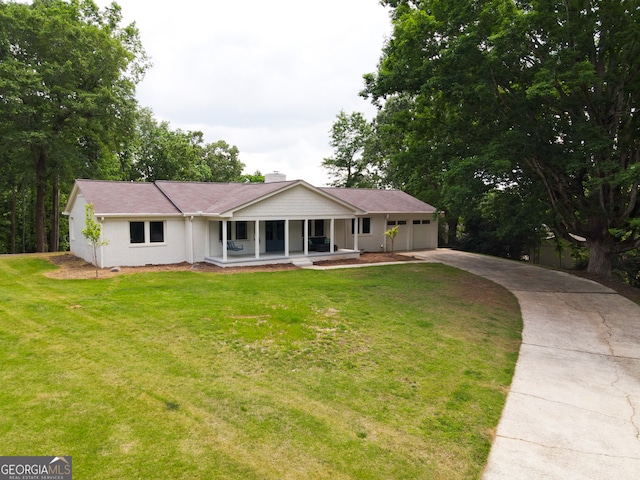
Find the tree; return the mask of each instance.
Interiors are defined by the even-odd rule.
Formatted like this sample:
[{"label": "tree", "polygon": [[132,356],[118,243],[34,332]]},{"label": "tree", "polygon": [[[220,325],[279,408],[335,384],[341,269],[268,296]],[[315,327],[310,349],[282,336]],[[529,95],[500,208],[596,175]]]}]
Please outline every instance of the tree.
[{"label": "tree", "polygon": [[[44,252],[48,248],[47,231],[51,232],[50,246],[56,249],[58,236],[59,192],[62,184],[69,185],[75,177],[97,170],[110,169],[104,165],[116,159],[111,153],[127,133],[135,111],[135,86],[141,79],[147,65],[136,28],[132,25],[122,28],[120,8],[114,4],[102,11],[90,0],[35,0],[30,4],[0,1],[0,135],[7,153],[2,160],[9,163],[16,174],[24,174],[24,185],[35,205],[35,250]],[[48,212],[52,216],[47,223]]]},{"label": "tree", "polygon": [[95,220],[95,214],[93,204],[87,204],[85,207],[86,219],[85,224],[86,224],[85,228],[81,231],[82,234],[92,246],[93,260],[93,265],[95,266],[96,278],[98,277],[98,267],[97,252],[100,247],[108,244],[108,241],[102,239],[101,230],[101,224]]},{"label": "tree", "polygon": [[[473,159],[476,164],[472,178],[479,176],[497,186],[514,186],[540,195],[541,206],[554,212],[554,230],[568,241],[577,242],[575,235],[583,237],[590,253],[588,271],[610,275],[613,255],[640,247],[640,204],[637,199],[640,180],[640,138],[637,134],[640,120],[637,111],[640,86],[640,11],[634,2],[618,0],[585,1],[555,0],[530,1],[488,0],[470,3],[462,0],[440,1],[384,0],[391,8],[395,32],[385,47],[377,72],[366,76],[366,94],[381,106],[386,99],[406,95],[427,112],[442,111],[446,120],[440,133],[431,128],[433,149],[449,149],[454,158]],[[447,143],[447,139],[472,139],[468,142]],[[410,121],[425,121],[422,116]]]},{"label": "tree", "polygon": [[462,218],[468,218],[476,213],[481,199],[491,187],[483,175],[479,175],[477,158],[470,156],[469,145],[479,140],[454,135],[448,128],[453,122],[437,104],[423,102],[405,93],[386,99],[373,123],[374,132],[368,146],[369,153],[380,167],[383,185],[406,191],[418,198],[435,205],[443,212],[447,227],[447,237],[442,240],[448,245],[454,245],[457,241],[458,224]]},{"label": "tree", "polygon": [[140,140],[140,148],[136,153],[132,168],[137,174],[137,179],[151,182],[157,180],[196,181],[205,181],[210,175],[210,170],[203,162],[202,147],[203,137],[201,132],[185,132],[179,129],[172,130],[168,122],[162,122],[158,124],[154,121],[150,126],[149,130],[143,131]]},{"label": "tree", "polygon": [[239,159],[239,149],[235,146],[231,146],[222,139],[214,143],[208,144],[204,147],[204,161],[210,172],[208,181],[223,182],[237,182],[243,180],[242,172],[245,166]]},{"label": "tree", "polygon": [[537,197],[529,195],[521,189],[517,188],[490,189],[479,201],[478,208],[470,212],[462,220],[463,231],[458,246],[464,250],[504,257],[518,260],[536,250],[548,232],[540,227],[547,221],[544,210],[539,209],[539,201]]},{"label": "tree", "polygon": [[257,170],[252,174],[244,174],[240,176],[239,182],[244,183],[263,183],[265,182],[265,178],[263,174],[258,170]]},{"label": "tree", "polygon": [[235,146],[230,146],[223,140],[205,145],[203,133],[198,131],[183,131],[179,129],[172,129],[168,121],[157,122],[150,109],[145,108],[138,111],[135,135],[127,146],[126,151],[121,158],[121,168],[126,177],[131,180],[153,181],[162,180],[220,182],[243,181],[242,172],[244,165],[239,159],[239,149]]},{"label": "tree", "polygon": [[361,113],[355,112],[349,115],[342,111],[337,115],[337,119],[332,126],[330,146],[335,149],[333,157],[323,159],[322,166],[326,168],[334,179],[331,186],[342,187],[370,187],[376,185],[376,175],[372,165],[367,159],[365,154],[366,146],[372,134],[372,126]]},{"label": "tree", "polygon": [[391,243],[391,254],[393,254],[394,250],[394,242],[397,235],[399,231],[399,226],[397,225],[385,231],[385,235],[390,239]]}]

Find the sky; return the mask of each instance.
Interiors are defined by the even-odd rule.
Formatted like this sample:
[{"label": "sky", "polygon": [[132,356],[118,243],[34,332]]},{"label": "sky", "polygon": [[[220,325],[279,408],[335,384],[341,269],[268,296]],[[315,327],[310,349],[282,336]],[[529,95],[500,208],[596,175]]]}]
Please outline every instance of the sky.
[{"label": "sky", "polygon": [[[116,0],[122,9],[123,24],[136,23],[143,45],[153,64],[137,88],[137,97],[141,106],[150,108],[158,121],[169,121],[171,128],[203,132],[206,144],[222,140],[238,147],[247,174],[259,170],[264,174],[277,171],[286,175],[288,180],[302,179],[316,186],[324,186],[330,182],[328,171],[320,165],[323,158],[332,156],[333,150],[329,144],[331,127],[340,111],[351,113],[357,111],[372,119],[376,112],[371,103],[358,95],[363,88],[363,74],[375,71],[386,39],[391,34],[391,23],[387,10],[375,0],[242,0],[183,0],[179,2],[164,0]],[[112,0],[96,0],[97,5],[104,9]]]}]

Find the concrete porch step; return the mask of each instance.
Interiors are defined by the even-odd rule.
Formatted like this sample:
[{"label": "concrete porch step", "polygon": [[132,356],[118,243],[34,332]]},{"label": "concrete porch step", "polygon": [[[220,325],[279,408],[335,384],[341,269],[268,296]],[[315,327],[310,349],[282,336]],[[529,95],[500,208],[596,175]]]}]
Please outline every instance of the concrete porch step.
[{"label": "concrete porch step", "polygon": [[313,266],[313,262],[312,262],[307,258],[300,258],[292,261],[293,265],[294,265],[300,268],[304,268],[311,267]]}]

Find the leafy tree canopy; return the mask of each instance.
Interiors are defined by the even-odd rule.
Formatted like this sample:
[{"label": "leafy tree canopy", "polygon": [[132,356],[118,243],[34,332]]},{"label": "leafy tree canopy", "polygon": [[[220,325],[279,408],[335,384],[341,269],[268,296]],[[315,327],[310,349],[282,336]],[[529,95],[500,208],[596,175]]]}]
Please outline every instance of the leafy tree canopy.
[{"label": "leafy tree canopy", "polygon": [[30,4],[0,0],[0,172],[0,252],[59,250],[60,224],[65,227],[65,218],[58,218],[61,208],[75,178],[86,178],[141,181],[160,179],[210,181],[245,181],[237,148],[221,141],[205,145],[202,132],[189,132],[171,129],[168,123],[158,123],[149,109],[140,109],[135,99],[135,88],[150,65],[142,46],[135,24],[123,25],[120,7],[115,2],[101,11],[92,0],[33,0]]},{"label": "leafy tree canopy", "polygon": [[332,186],[341,187],[373,187],[377,182],[377,175],[373,163],[367,156],[367,146],[371,139],[372,133],[372,126],[360,112],[354,112],[350,115],[341,110],[332,127],[330,145],[334,150],[334,156],[323,159],[322,166],[329,170],[330,174],[333,178]]},{"label": "leafy tree canopy", "polygon": [[239,159],[239,149],[235,146],[231,146],[222,140],[209,144],[205,144],[203,133],[196,131],[183,131],[179,129],[172,129],[168,121],[158,122],[150,109],[141,109],[138,113],[135,133],[125,148],[121,158],[121,167],[125,178],[137,181],[171,180],[182,181],[225,182],[244,181],[242,173],[245,166]]},{"label": "leafy tree canopy", "polygon": [[120,8],[114,4],[102,11],[90,0],[35,0],[30,4],[0,1],[0,135],[4,152],[1,159],[12,184],[32,187],[35,192],[35,240],[37,252],[47,250],[47,198],[53,204],[50,210],[53,216],[50,224],[53,239],[57,238],[58,193],[61,185],[95,170],[110,170],[104,164],[115,160],[108,152],[113,151],[131,126],[136,106],[134,95],[136,83],[140,81],[148,65],[135,25],[121,26]]},{"label": "leafy tree canopy", "polygon": [[441,158],[447,172],[450,163],[471,161],[475,167],[466,180],[481,178],[484,183],[504,187],[514,186],[538,195],[543,205],[554,213],[554,229],[570,241],[573,234],[583,237],[590,252],[589,271],[610,274],[612,255],[640,247],[640,207],[638,200],[640,165],[637,106],[640,90],[640,7],[637,2],[619,0],[565,1],[463,0],[388,0],[381,2],[392,8],[394,32],[384,49],[377,72],[365,76],[367,94],[383,111],[392,99],[407,98],[410,104],[406,121],[418,140],[403,145],[417,167],[425,157],[431,162]]}]

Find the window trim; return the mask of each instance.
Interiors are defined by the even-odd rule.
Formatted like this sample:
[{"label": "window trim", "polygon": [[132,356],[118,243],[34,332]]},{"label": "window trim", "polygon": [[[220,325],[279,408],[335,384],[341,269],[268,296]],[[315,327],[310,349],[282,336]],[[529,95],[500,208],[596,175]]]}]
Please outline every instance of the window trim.
[{"label": "window trim", "polygon": [[[149,221],[149,243],[153,243],[156,244],[161,243],[165,243],[165,221]],[[161,225],[161,240],[154,239],[154,236],[158,234],[158,232],[154,232],[152,226],[155,225]]]},{"label": "window trim", "polygon": [[[357,224],[357,235],[371,235],[371,217],[362,217],[358,218],[352,219],[351,226],[351,233],[354,234]],[[365,228],[366,225],[366,230]]]},{"label": "window trim", "polygon": [[[166,239],[167,233],[166,220],[129,220],[129,247],[138,247],[161,246],[166,245]],[[162,240],[151,240],[151,223],[162,224]],[[131,229],[134,224],[142,224],[142,241],[134,242]]]},{"label": "window trim", "polygon": [[358,232],[362,235],[371,235],[371,217],[362,217],[362,218],[358,220],[362,220],[362,222],[359,221],[360,227],[360,232]]},{"label": "window trim", "polygon": [[[235,223],[235,239],[238,240],[248,240],[248,222],[246,221],[238,221],[236,222]],[[241,230],[244,229],[244,235],[242,236],[240,235],[239,230]],[[237,228],[241,226],[242,224],[242,228]]]},{"label": "window trim", "polygon": [[[129,234],[130,232],[129,241],[130,245],[146,245],[146,230],[145,221],[129,221]],[[140,232],[142,235],[141,240],[139,240],[139,236]],[[139,230],[140,225],[142,226],[142,231]],[[135,224],[137,230],[133,230]]]}]

